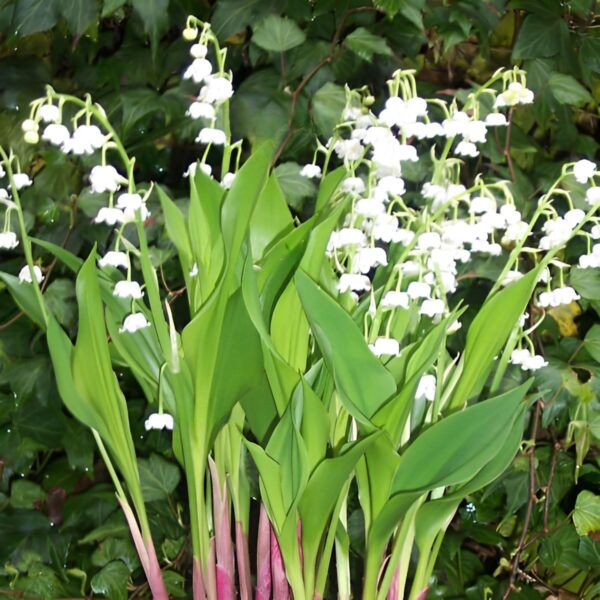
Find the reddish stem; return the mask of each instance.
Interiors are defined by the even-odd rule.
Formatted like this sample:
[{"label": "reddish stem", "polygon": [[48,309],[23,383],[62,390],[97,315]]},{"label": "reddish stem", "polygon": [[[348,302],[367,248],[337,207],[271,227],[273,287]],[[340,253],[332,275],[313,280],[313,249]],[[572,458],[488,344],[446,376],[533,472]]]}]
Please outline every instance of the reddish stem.
[{"label": "reddish stem", "polygon": [[271,527],[270,535],[271,553],[271,569],[273,585],[273,592],[275,600],[289,600],[290,596],[289,588],[285,572],[284,564],[280,548],[273,528]]},{"label": "reddish stem", "polygon": [[257,582],[255,594],[255,600],[269,600],[271,595],[272,580],[271,573],[271,529],[265,506],[261,504],[258,529],[257,550]]},{"label": "reddish stem", "polygon": [[144,540],[136,519],[130,506],[125,500],[118,498],[120,504],[129,527],[141,564],[146,576],[154,600],[169,600],[168,594],[165,586],[160,567],[156,554],[153,543],[151,538]]},{"label": "reddish stem", "polygon": [[248,542],[248,538],[244,531],[242,522],[236,522],[235,530],[236,532],[236,554],[238,570],[239,588],[240,596],[241,600],[251,600],[252,594],[251,573],[249,551]]}]

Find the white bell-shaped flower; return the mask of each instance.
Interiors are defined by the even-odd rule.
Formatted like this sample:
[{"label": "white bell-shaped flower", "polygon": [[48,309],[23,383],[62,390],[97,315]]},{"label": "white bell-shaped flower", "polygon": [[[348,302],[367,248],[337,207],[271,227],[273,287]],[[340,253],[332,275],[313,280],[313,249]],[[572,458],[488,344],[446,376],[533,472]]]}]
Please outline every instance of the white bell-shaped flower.
[{"label": "white bell-shaped flower", "polygon": [[[31,271],[28,265],[25,265],[20,271],[18,277],[20,283],[32,283]],[[44,278],[40,267],[34,264],[33,269],[35,278],[38,284],[42,282]]]},{"label": "white bell-shaped flower", "polygon": [[150,326],[150,324],[143,313],[137,312],[128,315],[125,319],[122,326],[119,331],[121,333],[135,333],[135,332]]},{"label": "white bell-shaped flower", "polygon": [[14,232],[10,231],[0,232],[0,249],[13,249],[18,246],[19,242],[17,236]]},{"label": "white bell-shaped flower", "polygon": [[115,192],[119,189],[121,184],[127,183],[127,179],[118,173],[118,171],[111,165],[98,165],[93,167],[89,177],[92,191],[96,193],[111,192]]},{"label": "white bell-shaped flower", "polygon": [[135,281],[122,280],[116,283],[113,292],[114,296],[122,298],[126,298],[141,299],[144,295],[139,283]]},{"label": "white bell-shaped flower", "polygon": [[100,268],[104,268],[108,266],[119,268],[119,267],[127,269],[129,268],[130,264],[129,258],[127,253],[119,251],[108,251],[105,255],[98,260],[98,265]]}]

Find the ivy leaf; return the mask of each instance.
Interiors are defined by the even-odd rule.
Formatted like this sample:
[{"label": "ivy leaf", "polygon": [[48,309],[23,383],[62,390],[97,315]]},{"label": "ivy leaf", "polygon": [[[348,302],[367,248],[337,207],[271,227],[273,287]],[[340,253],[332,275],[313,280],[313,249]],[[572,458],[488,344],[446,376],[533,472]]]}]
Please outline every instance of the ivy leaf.
[{"label": "ivy leaf", "polygon": [[600,272],[595,269],[582,269],[575,267],[570,270],[570,283],[583,298],[590,300],[600,300]]},{"label": "ivy leaf", "polygon": [[404,0],[374,0],[374,5],[386,12],[388,16],[392,18],[401,10],[401,6],[404,2]]},{"label": "ivy leaf", "polygon": [[582,536],[586,535],[592,532],[600,531],[600,497],[589,491],[585,490],[580,492],[577,498],[573,515],[573,521],[578,534]]},{"label": "ivy leaf", "polygon": [[277,0],[221,0],[216,3],[216,7],[211,19],[212,28],[219,39],[224,40],[252,25],[269,13],[278,9]]},{"label": "ivy leaf", "polygon": [[277,52],[283,52],[300,45],[306,40],[306,35],[298,26],[295,22],[288,18],[279,16],[273,14],[268,16],[259,23],[254,30],[252,41],[258,46],[268,51]]},{"label": "ivy leaf", "polygon": [[17,480],[12,483],[11,490],[10,503],[13,508],[18,508],[29,509],[34,508],[34,502],[41,502],[45,497],[45,493],[39,485],[33,482],[26,480]]},{"label": "ivy leaf", "polygon": [[91,585],[92,591],[98,594],[102,594],[113,600],[127,600],[127,583],[129,576],[129,569],[121,560],[110,562],[99,571],[91,580]]},{"label": "ivy leaf", "polygon": [[12,22],[12,29],[24,36],[50,29],[55,25],[59,17],[59,3],[55,0],[19,0],[15,5]]},{"label": "ivy leaf", "polygon": [[548,81],[549,87],[556,100],[563,104],[568,104],[576,106],[580,106],[592,101],[592,97],[588,90],[582,85],[572,76],[559,73],[552,73]]},{"label": "ivy leaf", "polygon": [[80,35],[85,32],[90,25],[97,19],[97,10],[98,6],[96,0],[62,0],[60,3],[60,10],[61,14],[66,21],[72,33],[76,35]]},{"label": "ivy leaf", "polygon": [[128,0],[104,0],[101,17],[104,18],[113,14],[114,13],[126,4]]},{"label": "ivy leaf", "polygon": [[144,25],[144,30],[150,37],[154,49],[161,34],[165,31],[168,25],[168,12],[169,0],[132,0],[132,5],[134,10],[140,17]]},{"label": "ivy leaf", "polygon": [[180,472],[178,466],[155,454],[148,459],[139,459],[138,462],[142,491],[144,498],[147,502],[166,499],[176,488],[180,479]]},{"label": "ivy leaf", "polygon": [[301,166],[294,162],[286,162],[277,166],[274,171],[276,177],[289,205],[297,209],[301,208],[303,199],[315,195],[315,184],[308,178],[300,175]]},{"label": "ivy leaf", "polygon": [[562,40],[569,35],[568,28],[565,22],[562,18],[550,19],[540,17],[536,15],[529,15],[524,21],[513,50],[513,60],[529,58],[537,58],[554,56],[560,52]]},{"label": "ivy leaf", "polygon": [[368,61],[376,54],[381,55],[390,56],[392,52],[384,38],[372,33],[364,27],[359,27],[346,37],[344,44],[352,51],[361,58]]},{"label": "ivy leaf", "polygon": [[329,136],[338,122],[345,105],[346,99],[344,89],[340,86],[330,82],[324,85],[314,94],[312,102],[315,123],[320,133],[324,135]]}]

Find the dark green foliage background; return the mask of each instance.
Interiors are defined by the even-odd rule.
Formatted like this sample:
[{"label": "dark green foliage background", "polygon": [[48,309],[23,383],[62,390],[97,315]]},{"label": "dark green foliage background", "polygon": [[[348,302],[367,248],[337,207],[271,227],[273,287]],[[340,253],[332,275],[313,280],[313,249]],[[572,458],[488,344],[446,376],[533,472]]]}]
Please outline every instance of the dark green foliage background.
[{"label": "dark green foliage background", "polygon": [[[311,160],[315,136],[329,137],[344,103],[344,86],[368,86],[377,105],[384,98],[386,78],[398,67],[416,69],[422,96],[462,97],[472,85],[485,81],[497,68],[518,64],[527,70],[529,85],[537,95],[536,105],[516,111],[509,150],[503,135],[489,138],[481,159],[469,165],[472,176],[483,169],[491,177],[511,179],[518,206],[527,214],[536,196],[559,173],[563,163],[582,156],[597,157],[600,84],[600,8],[594,0],[454,0],[216,0],[0,0],[0,144],[13,147],[37,179],[22,195],[31,233],[86,256],[93,243],[106,244],[107,230],[90,225],[102,198],[87,191],[83,165],[72,161],[55,150],[26,147],[21,140],[20,123],[27,115],[29,101],[43,94],[45,85],[79,96],[89,92],[105,109],[136,160],[137,180],[161,182],[178,197],[186,196],[185,167],[198,156],[195,126],[184,114],[194,87],[180,81],[188,46],[179,35],[189,13],[209,21],[226,47],[237,90],[232,105],[233,132],[253,144],[272,138],[280,143],[276,172],[291,206],[300,217],[309,211],[315,186],[298,175],[299,165]],[[573,271],[572,283],[583,296],[581,316],[566,310],[547,318],[537,338],[551,364],[537,376],[542,401],[534,455],[520,454],[504,477],[460,510],[445,540],[430,598],[502,598],[511,570],[511,552],[517,547],[526,512],[532,513],[513,598],[578,597],[600,597],[600,515],[595,514],[595,533],[579,536],[570,517],[579,491],[599,489],[600,473],[598,456],[600,372],[600,282],[598,273]],[[104,466],[95,453],[92,435],[63,410],[55,387],[43,335],[16,310],[6,290],[0,291],[0,597],[51,598],[97,595],[115,599],[147,595],[139,565]],[[171,561],[166,580],[173,597],[189,597],[184,491],[167,434],[142,430],[146,405],[128,373],[121,376],[142,461],[142,476],[159,553]],[[46,267],[47,297],[63,326],[75,327],[74,281],[49,255],[40,254]],[[170,290],[182,285],[169,242],[159,237],[161,221],[155,204],[156,223],[149,228],[156,248],[153,258]],[[360,576],[361,524],[358,510],[349,518],[357,580]],[[1,254],[0,270],[16,273],[24,260],[18,252]],[[417,185],[428,177],[425,169],[416,169],[406,177]],[[475,268],[480,278],[494,278],[484,262]],[[478,300],[482,287],[474,283],[466,299]]]}]

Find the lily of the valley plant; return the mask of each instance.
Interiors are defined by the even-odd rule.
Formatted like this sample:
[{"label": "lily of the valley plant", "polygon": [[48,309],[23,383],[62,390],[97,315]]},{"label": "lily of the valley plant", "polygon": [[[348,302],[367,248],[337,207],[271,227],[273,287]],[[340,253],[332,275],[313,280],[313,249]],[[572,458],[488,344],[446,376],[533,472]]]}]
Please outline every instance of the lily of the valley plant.
[{"label": "lily of the valley plant", "polygon": [[[425,598],[443,536],[462,500],[497,478],[517,454],[533,393],[530,379],[516,387],[504,376],[508,369],[531,373],[546,366],[531,337],[546,308],[571,303],[578,295],[565,282],[564,248],[576,237],[584,238],[588,251],[578,259],[580,268],[600,267],[600,223],[594,215],[600,200],[595,164],[585,159],[565,165],[559,178],[529,206],[516,206],[509,183],[484,172],[467,183],[461,167],[481,168],[478,146],[509,126],[514,110],[534,100],[521,70],[498,72],[486,84],[470,93],[463,105],[418,97],[413,72],[400,70],[391,76],[386,104],[374,112],[364,91],[349,91],[340,124],[329,140],[317,143],[314,162],[303,167],[301,174],[321,181],[312,216],[300,224],[292,217],[271,166],[273,146],[259,146],[243,161],[242,142],[231,140],[228,105],[234,89],[222,49],[208,25],[190,17],[184,32],[193,60],[182,74],[197,94],[187,113],[197,123],[202,159],[188,168],[190,195],[183,212],[162,188],[135,182],[135,163],[99,105],[51,90],[33,104],[22,128],[27,142],[53,144],[89,167],[89,189],[107,200],[94,218],[95,226],[112,228],[109,246],[93,249],[85,261],[49,242],[28,238],[19,191],[33,183],[13,153],[2,151],[0,200],[6,209],[0,247],[25,256],[19,275],[0,274],[19,307],[45,331],[60,394],[69,411],[91,429],[109,470],[154,599],[169,597],[161,573],[163,560],[152,541],[124,394],[113,369],[128,367],[149,401],[146,429],[163,429],[186,476],[194,600],[324,598],[327,586],[341,599]],[[159,283],[147,239],[148,201],[159,199],[166,240],[176,248],[189,309],[185,327],[177,329],[166,292]],[[39,245],[77,274],[78,325],[74,343],[47,306],[41,285],[47,273],[33,251]],[[364,522],[364,570],[361,589],[352,589],[348,528],[348,498],[358,498]],[[496,266],[498,276],[482,306],[466,307],[459,301],[461,285],[483,258]],[[417,188],[406,175],[419,163],[430,169],[429,182]],[[260,497],[251,499],[247,468],[252,460],[260,476]],[[261,503],[257,539],[250,540],[250,505]],[[251,564],[249,542],[256,545],[256,564]]]}]

